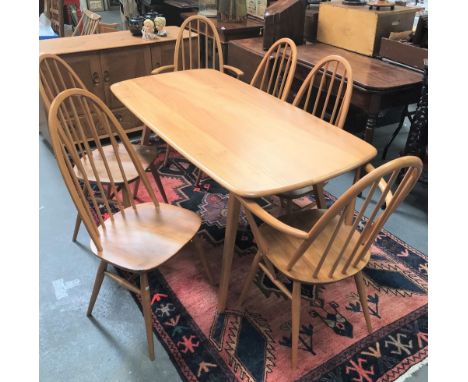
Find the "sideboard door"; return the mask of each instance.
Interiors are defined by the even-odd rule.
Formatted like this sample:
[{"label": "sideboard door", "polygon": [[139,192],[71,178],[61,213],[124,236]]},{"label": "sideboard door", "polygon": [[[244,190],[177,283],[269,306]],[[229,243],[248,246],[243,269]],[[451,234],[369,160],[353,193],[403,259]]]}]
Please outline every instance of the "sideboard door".
[{"label": "sideboard door", "polygon": [[104,90],[104,83],[99,56],[96,52],[67,54],[61,56],[73,69],[89,91],[101,98],[105,102],[106,100]]},{"label": "sideboard door", "polygon": [[151,74],[151,59],[150,48],[145,46],[138,46],[136,47],[128,47],[121,49],[103,50],[100,54],[102,72],[104,80],[104,88],[106,99],[106,104],[113,110],[124,106],[113,94],[110,88],[111,84],[130,79]]}]

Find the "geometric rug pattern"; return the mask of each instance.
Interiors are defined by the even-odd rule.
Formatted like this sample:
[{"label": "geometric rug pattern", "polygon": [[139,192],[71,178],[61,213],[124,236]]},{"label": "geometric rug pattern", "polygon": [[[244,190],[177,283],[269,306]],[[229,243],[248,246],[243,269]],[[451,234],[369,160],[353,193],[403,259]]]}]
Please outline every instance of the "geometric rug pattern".
[{"label": "geometric rug pattern", "polygon": [[[154,332],[164,346],[184,381],[288,381],[355,382],[393,381],[427,357],[428,345],[427,294],[428,267],[427,256],[399,239],[386,230],[381,231],[371,249],[372,255],[368,266],[363,271],[368,293],[368,300],[374,332],[369,336],[353,279],[323,286],[305,286],[302,290],[299,362],[296,370],[291,370],[290,362],[291,332],[291,304],[265,276],[259,272],[241,311],[235,306],[244,278],[255,253],[256,247],[245,217],[241,214],[234,257],[227,309],[221,315],[217,311],[217,287],[209,284],[190,245],[177,256],[150,274]],[[203,247],[215,277],[219,277],[226,218],[227,191],[211,179],[205,178],[199,187],[195,186],[196,168],[176,154],[159,170],[170,202],[197,212],[204,220],[199,234],[204,238]],[[266,209],[274,209],[277,204],[275,198],[259,200]],[[138,200],[147,202],[148,198],[141,186]],[[326,193],[327,204],[332,204],[335,198]],[[148,178],[156,191],[153,178],[149,174]],[[140,308],[139,297],[132,295]]]}]

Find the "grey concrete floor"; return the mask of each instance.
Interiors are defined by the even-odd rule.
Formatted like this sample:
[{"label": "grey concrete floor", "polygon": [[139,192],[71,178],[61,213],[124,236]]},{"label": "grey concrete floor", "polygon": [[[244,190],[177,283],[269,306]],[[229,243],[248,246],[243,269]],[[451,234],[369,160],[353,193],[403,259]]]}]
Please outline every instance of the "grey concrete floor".
[{"label": "grey concrete floor", "polygon": [[[87,318],[85,314],[97,267],[97,260],[88,250],[89,238],[84,228],[80,230],[78,245],[71,241],[76,213],[49,147],[40,139],[40,243],[40,381],[47,381],[179,381],[180,377],[160,343],[156,340],[156,362],[149,361],[146,351],[146,340],[143,317],[127,291],[111,281],[105,280],[93,313],[94,319]],[[419,183],[413,193],[388,221],[386,228],[413,246],[427,253],[427,185]],[[328,183],[326,189],[337,196],[352,183],[352,174],[346,174]],[[382,149],[396,126],[390,125],[376,130],[376,146]],[[404,145],[407,130],[401,132],[389,154],[389,159],[396,157]],[[427,381],[427,367],[423,367],[407,381],[413,382]]]}]

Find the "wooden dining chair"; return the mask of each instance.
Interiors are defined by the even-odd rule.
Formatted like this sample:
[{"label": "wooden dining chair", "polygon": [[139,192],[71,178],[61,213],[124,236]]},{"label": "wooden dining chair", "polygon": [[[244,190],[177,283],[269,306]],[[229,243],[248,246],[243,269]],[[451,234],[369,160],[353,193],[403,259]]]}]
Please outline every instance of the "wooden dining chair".
[{"label": "wooden dining chair", "polygon": [[82,16],[71,36],[77,36],[90,35],[98,33],[99,24],[102,18],[101,16],[86,9],[83,11]]},{"label": "wooden dining chair", "polygon": [[[174,53],[173,64],[159,67],[153,70],[152,74],[175,71],[208,68],[230,73],[239,78],[244,73],[238,68],[225,64],[219,34],[215,25],[209,18],[201,15],[194,15],[187,18],[181,25],[176,41]],[[188,31],[188,37],[184,37],[184,31]]]},{"label": "wooden dining chair", "polygon": [[[175,255],[187,244],[193,240],[201,225],[201,219],[196,213],[180,207],[158,202],[155,194],[147,178],[139,157],[121,125],[104,103],[98,97],[83,89],[69,89],[59,94],[52,103],[49,115],[49,123],[53,149],[66,186],[91,239],[91,250],[100,261],[87,313],[91,314],[103,280],[107,276],[138,295],[141,299],[146,329],[149,357],[155,360],[152,325],[152,314],[148,281],[148,273],[163,264]],[[96,149],[92,151],[85,139],[78,145],[76,135],[82,133],[83,129],[97,130],[96,124],[106,130],[111,142],[110,146],[102,146],[97,136],[95,137]],[[136,204],[130,183],[137,178],[141,179],[151,201],[146,203]],[[108,269],[109,265],[130,272],[139,277],[139,285],[131,282]],[[195,249],[209,280],[213,282],[208,264],[201,249],[198,240],[194,240]],[[84,119],[76,112],[77,107],[84,111]],[[115,196],[111,199],[106,187],[110,188]]]},{"label": "wooden dining chair", "polygon": [[[370,165],[366,166],[367,175],[354,184],[328,209],[315,209],[303,210],[277,218],[265,211],[254,200],[238,197],[245,210],[248,221],[258,246],[258,250],[245,281],[238,303],[242,305],[258,268],[292,301],[292,367],[295,368],[297,363],[301,304],[301,284],[324,284],[336,282],[354,276],[368,331],[373,332],[367,304],[367,294],[362,274],[363,269],[371,258],[370,248],[376,237],[391,214],[407,196],[420,176],[423,166],[420,158],[407,156],[398,158],[375,169]],[[356,216],[354,211],[356,195],[368,189],[367,196]],[[403,180],[392,194],[391,190],[401,170],[405,172]],[[283,283],[277,271],[292,281],[292,290]],[[254,215],[264,222],[261,226],[257,225]],[[381,206],[387,202],[387,208],[382,211]],[[376,194],[377,189],[383,189],[380,195]],[[372,201],[375,193],[377,202]]]},{"label": "wooden dining chair", "polygon": [[[56,55],[50,54],[42,54],[39,59],[40,83],[40,94],[46,110],[46,115],[48,115],[52,101],[63,91],[72,88],[86,89],[84,84],[68,63]],[[135,145],[135,149],[142,164],[147,171],[151,171],[163,199],[167,204],[168,200],[161,181],[155,162],[157,158],[157,152],[156,148],[151,146]],[[75,134],[77,144],[84,145],[84,142],[91,147],[96,147],[97,142],[95,138],[105,134],[105,130],[95,131],[91,129],[84,132],[84,137],[77,131]],[[72,241],[76,241],[81,222],[80,216],[78,213]],[[101,181],[109,185],[111,180],[105,176]],[[136,179],[135,184],[135,195],[137,192],[140,180]],[[105,147],[104,152],[110,151],[110,147]],[[120,180],[117,187],[121,188],[122,184]],[[70,115],[76,110],[72,110],[67,113]],[[50,134],[46,128],[47,131],[43,131],[44,134]],[[113,163],[115,162],[113,158],[108,159]],[[110,168],[116,168],[115,164]]]},{"label": "wooden dining chair", "polygon": [[[293,105],[299,107],[338,128],[343,129],[348,112],[352,94],[353,86],[353,75],[351,66],[345,58],[337,55],[330,55],[322,59],[315,65],[302,84],[293,101]],[[288,212],[292,207],[292,200],[302,197],[313,192],[318,208],[326,208],[325,198],[323,192],[323,184],[311,185],[279,195],[282,203],[286,202]]]},{"label": "wooden dining chair", "polygon": [[250,84],[282,100],[287,100],[294,76],[297,62],[297,48],[295,42],[288,38],[281,38],[272,45],[265,54],[255,72]]},{"label": "wooden dining chair", "polygon": [[[160,67],[153,70],[151,74],[158,74],[168,72],[195,69],[211,68],[229,74],[233,74],[236,78],[240,78],[244,74],[241,70],[235,67],[224,64],[223,54],[220,37],[215,25],[209,18],[201,15],[194,15],[187,18],[181,25],[175,46],[173,64]],[[150,130],[145,126],[142,136],[142,142],[146,143],[149,139]],[[170,148],[168,145],[164,162],[164,166],[166,166],[170,155]],[[184,38],[184,31],[188,30],[188,38]],[[203,34],[197,32],[202,32]]]}]

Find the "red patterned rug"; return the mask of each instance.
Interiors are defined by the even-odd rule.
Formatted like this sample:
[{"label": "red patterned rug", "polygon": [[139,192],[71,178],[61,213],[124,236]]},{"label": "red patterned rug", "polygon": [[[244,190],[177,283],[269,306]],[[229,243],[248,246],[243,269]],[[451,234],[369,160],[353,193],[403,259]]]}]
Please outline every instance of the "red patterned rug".
[{"label": "red patterned rug", "polygon": [[[191,248],[186,248],[182,253],[150,275],[154,331],[169,354],[182,379],[188,381],[356,381],[360,382],[393,381],[427,358],[428,335],[427,308],[427,257],[383,229],[372,248],[372,258],[364,273],[374,333],[368,334],[353,279],[329,285],[303,287],[299,360],[297,370],[290,370],[290,338],[291,316],[290,302],[260,272],[251,288],[243,311],[233,309],[256,248],[245,218],[241,217],[242,222],[238,232],[227,310],[222,314],[217,313],[217,288],[208,283]],[[205,179],[200,187],[194,187],[196,169],[181,157],[170,159],[169,165],[160,169],[165,188],[171,203],[196,211],[204,218],[200,234],[205,238],[204,246],[214,274],[219,276],[225,224],[227,192],[211,179]],[[266,208],[275,208],[274,201],[261,200]],[[138,196],[141,201],[149,200],[143,191]],[[328,203],[333,203],[334,197],[327,194]]]}]

